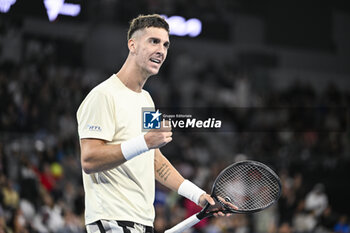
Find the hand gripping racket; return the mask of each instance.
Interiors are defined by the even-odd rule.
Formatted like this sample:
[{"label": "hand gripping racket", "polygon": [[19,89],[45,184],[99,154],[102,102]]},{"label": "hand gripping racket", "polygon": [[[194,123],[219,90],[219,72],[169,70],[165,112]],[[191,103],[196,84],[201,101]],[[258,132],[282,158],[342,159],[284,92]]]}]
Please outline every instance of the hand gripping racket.
[{"label": "hand gripping racket", "polygon": [[180,233],[196,224],[203,219],[211,216],[220,211],[224,213],[251,213],[261,211],[275,203],[279,198],[281,194],[281,183],[279,178],[274,171],[267,166],[257,161],[246,160],[232,164],[226,168],[219,174],[214,183],[212,188],[211,197],[221,206],[220,210],[211,208],[209,203],[198,213],[191,216],[170,229],[166,230],[165,233]]}]

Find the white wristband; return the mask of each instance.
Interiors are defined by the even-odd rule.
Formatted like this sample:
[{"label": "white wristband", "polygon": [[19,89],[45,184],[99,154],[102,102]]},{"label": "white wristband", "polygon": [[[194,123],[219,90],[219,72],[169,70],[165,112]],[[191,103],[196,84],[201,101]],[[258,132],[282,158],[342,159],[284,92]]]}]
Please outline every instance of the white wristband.
[{"label": "white wristband", "polygon": [[136,156],[141,154],[149,150],[149,149],[144,138],[144,136],[143,134],[141,135],[121,143],[121,149],[122,153],[126,160],[129,160],[135,157]]},{"label": "white wristband", "polygon": [[178,194],[179,194],[192,201],[198,205],[199,203],[199,199],[202,194],[206,193],[205,191],[200,188],[190,181],[186,179],[180,186],[178,190]]}]

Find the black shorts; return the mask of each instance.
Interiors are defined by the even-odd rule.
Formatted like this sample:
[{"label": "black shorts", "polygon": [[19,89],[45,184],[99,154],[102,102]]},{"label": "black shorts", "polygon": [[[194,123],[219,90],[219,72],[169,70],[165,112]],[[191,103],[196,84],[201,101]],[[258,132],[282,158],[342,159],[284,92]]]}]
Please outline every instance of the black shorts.
[{"label": "black shorts", "polygon": [[153,227],[147,226],[140,224],[128,221],[103,220],[99,220],[99,221],[86,225],[87,232],[90,233],[142,233],[154,233],[154,231]]}]

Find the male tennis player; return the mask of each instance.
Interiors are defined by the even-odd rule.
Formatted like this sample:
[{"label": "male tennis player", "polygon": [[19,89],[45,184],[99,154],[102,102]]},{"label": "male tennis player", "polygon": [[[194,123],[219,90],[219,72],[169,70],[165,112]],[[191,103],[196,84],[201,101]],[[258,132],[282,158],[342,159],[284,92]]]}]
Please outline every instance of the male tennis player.
[{"label": "male tennis player", "polygon": [[171,130],[161,132],[154,130],[142,134],[142,107],[149,107],[154,108],[154,103],[148,92],[142,89],[145,83],[150,76],[157,74],[167,55],[169,44],[169,27],[166,21],[158,15],[147,15],[137,17],[131,21],[127,41],[129,53],[125,62],[119,71],[93,89],[82,102],[77,112],[78,130],[80,138],[81,154],[81,160],[85,193],[85,219],[87,232],[153,232],[153,223],[155,215],[153,204],[155,193],[155,179],[167,187],[176,191],[183,196],[202,206],[207,202],[214,204],[214,200],[201,189],[189,181],[184,179],[163,155],[159,149],[173,139]]}]

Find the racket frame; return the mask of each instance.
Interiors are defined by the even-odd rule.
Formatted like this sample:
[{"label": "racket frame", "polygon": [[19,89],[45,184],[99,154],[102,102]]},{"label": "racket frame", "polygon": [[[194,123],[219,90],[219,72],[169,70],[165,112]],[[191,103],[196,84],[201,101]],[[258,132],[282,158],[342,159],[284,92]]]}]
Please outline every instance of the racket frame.
[{"label": "racket frame", "polygon": [[[242,214],[253,213],[261,211],[269,207],[279,200],[278,199],[281,195],[282,190],[282,186],[281,181],[279,177],[271,168],[264,164],[260,162],[251,160],[244,160],[232,164],[221,171],[214,181],[211,191],[211,197],[223,207],[225,209],[207,212],[211,205],[208,202],[206,205],[197,215],[198,219],[204,219],[204,218],[213,216],[216,213],[221,212],[225,214],[230,213]],[[228,170],[239,165],[245,165],[243,164],[248,164],[253,165],[259,167],[261,167],[269,172],[276,180],[279,188],[278,189],[279,191],[276,198],[270,203],[264,207],[259,208],[252,210],[234,210],[230,208],[227,208],[225,204],[220,201],[215,192],[217,186],[218,180],[222,179],[221,178],[226,172]]]},{"label": "racket frame", "polygon": [[[247,160],[237,162],[232,164],[219,173],[213,184],[211,192],[211,197],[218,203],[223,207],[223,209],[215,210],[207,212],[211,206],[208,202],[205,207],[199,212],[195,214],[174,226],[170,229],[166,230],[165,233],[180,233],[196,224],[206,217],[211,217],[216,213],[221,212],[225,214],[230,213],[242,214],[251,213],[257,212],[267,208],[277,202],[281,194],[282,188],[280,179],[274,171],[270,168],[264,164],[257,161]],[[265,207],[259,208],[252,210],[235,210],[226,207],[224,203],[222,203],[216,195],[215,190],[217,182],[226,171],[234,166],[236,166],[245,163],[253,164],[256,166],[262,167],[272,174],[275,178],[277,182],[279,187],[278,194],[274,200]]]}]

